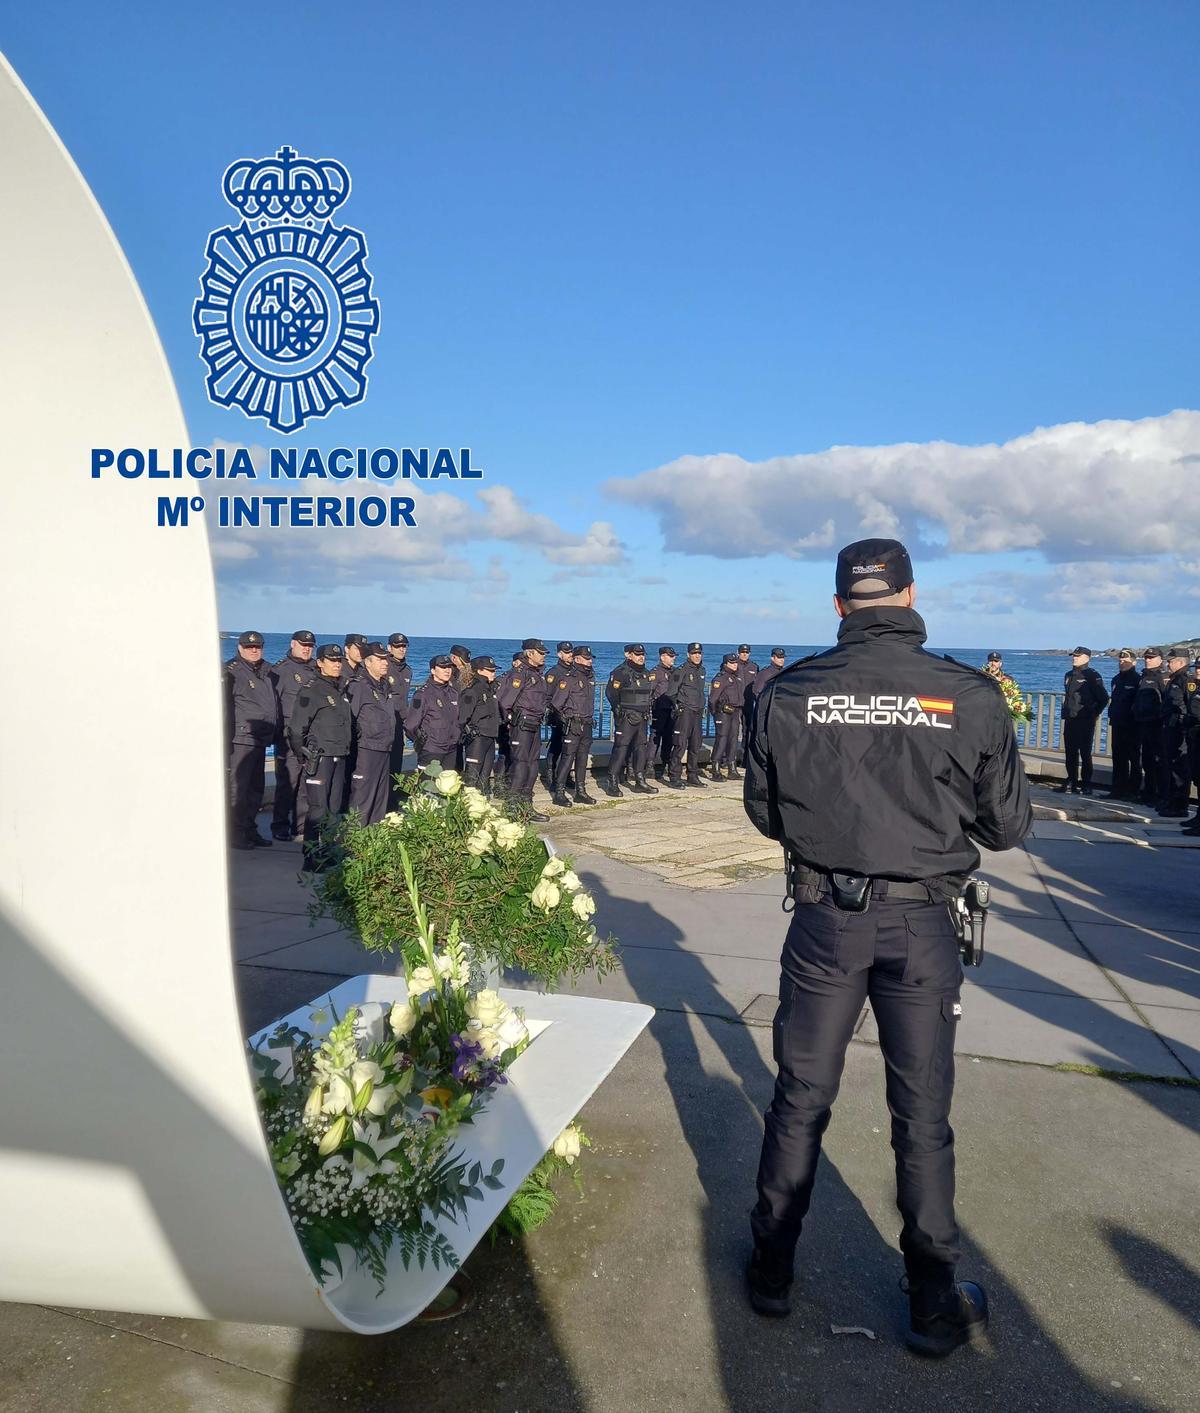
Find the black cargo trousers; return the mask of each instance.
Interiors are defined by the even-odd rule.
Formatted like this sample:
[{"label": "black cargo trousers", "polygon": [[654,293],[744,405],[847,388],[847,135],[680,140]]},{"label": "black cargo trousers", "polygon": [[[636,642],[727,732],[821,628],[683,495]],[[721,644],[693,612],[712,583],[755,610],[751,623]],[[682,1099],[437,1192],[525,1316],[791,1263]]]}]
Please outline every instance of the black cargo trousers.
[{"label": "black cargo trousers", "polygon": [[846,1050],[865,1002],[870,1000],[884,1060],[897,1180],[897,1204],[904,1222],[900,1240],[909,1278],[939,1283],[951,1281],[959,1256],[959,1236],[954,1214],[954,1136],[949,1121],[954,1075],[954,1048],[962,975],[957,936],[945,904],[874,898],[865,914],[840,912],[827,895],[816,902],[797,904],[783,949],[779,1007],[774,1023],[774,1055],[778,1071],[774,1097],[765,1117],[765,1134],[758,1176],[758,1200],[750,1218],[756,1242],[790,1263],[809,1206],[823,1137],[839,1087]]}]

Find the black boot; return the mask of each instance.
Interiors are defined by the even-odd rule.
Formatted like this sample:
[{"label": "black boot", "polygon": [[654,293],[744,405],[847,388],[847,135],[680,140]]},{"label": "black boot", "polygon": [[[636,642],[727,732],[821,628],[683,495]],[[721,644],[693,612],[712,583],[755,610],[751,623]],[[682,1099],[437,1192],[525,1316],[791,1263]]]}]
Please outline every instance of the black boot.
[{"label": "black boot", "polygon": [[572,805],[572,801],[566,794],[555,785],[551,793],[551,800],[554,805],[563,808],[570,808]]},{"label": "black boot", "polygon": [[962,1344],[981,1338],[987,1330],[988,1310],[986,1292],[973,1281],[950,1284],[909,1284],[910,1330],[905,1340],[913,1351],[932,1358],[944,1357]]},{"label": "black boot", "polygon": [[730,780],[740,780],[742,777],[740,770],[735,766],[731,766],[727,778]]},{"label": "black boot", "polygon": [[673,790],[683,790],[686,788],[682,780],[670,779],[665,782],[667,788]]},{"label": "black boot", "polygon": [[623,792],[615,778],[610,775],[607,779],[604,788],[606,794],[613,798],[623,798]]},{"label": "black boot", "polygon": [[686,783],[689,788],[707,788],[707,784],[701,777],[699,771],[694,775],[689,775]]},{"label": "black boot", "polygon": [[790,1289],[793,1278],[791,1262],[757,1245],[753,1249],[746,1270],[747,1289],[750,1303],[759,1314],[781,1319],[790,1313]]},{"label": "black boot", "polygon": [[649,785],[644,775],[638,774],[635,778],[634,792],[644,794],[655,794],[659,793],[658,787]]},{"label": "black boot", "polygon": [[581,786],[576,788],[574,795],[575,802],[587,805],[594,805],[597,801]]}]

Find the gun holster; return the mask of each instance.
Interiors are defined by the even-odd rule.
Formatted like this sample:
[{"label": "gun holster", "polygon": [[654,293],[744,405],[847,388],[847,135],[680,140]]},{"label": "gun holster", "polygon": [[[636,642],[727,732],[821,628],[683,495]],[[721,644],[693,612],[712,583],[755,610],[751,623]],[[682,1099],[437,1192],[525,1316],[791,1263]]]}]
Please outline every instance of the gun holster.
[{"label": "gun holster", "polygon": [[990,905],[990,884],[979,876],[968,879],[963,891],[948,901],[948,908],[959,939],[959,946],[964,966],[982,966],[987,915]]}]

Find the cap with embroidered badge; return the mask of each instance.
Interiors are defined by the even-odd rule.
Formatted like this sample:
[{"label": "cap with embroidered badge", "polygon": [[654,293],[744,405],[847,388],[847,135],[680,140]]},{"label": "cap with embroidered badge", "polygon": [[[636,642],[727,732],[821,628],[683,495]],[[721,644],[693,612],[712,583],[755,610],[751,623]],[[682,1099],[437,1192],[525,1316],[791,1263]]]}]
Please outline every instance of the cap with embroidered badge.
[{"label": "cap with embroidered badge", "polygon": [[1151,647],[1145,649],[1143,655],[1144,660],[1156,657],[1160,659],[1163,655],[1163,650],[1159,647]]},{"label": "cap with embroidered badge", "polygon": [[902,543],[893,539],[876,538],[857,541],[843,548],[838,554],[835,578],[835,589],[838,597],[845,600],[867,601],[888,597],[903,591],[913,583],[913,571],[908,551]]},{"label": "cap with embroidered badge", "polygon": [[494,671],[496,668],[496,664],[493,658],[487,655],[480,655],[471,659],[471,667],[477,671],[484,669],[490,669]]},{"label": "cap with embroidered badge", "polygon": [[1085,655],[1089,657],[1092,655],[1091,650],[1084,646],[1080,645],[1075,647],[1072,651],[1072,656]]},{"label": "cap with embroidered badge", "polygon": [[627,643],[624,648],[624,653],[631,655],[645,654],[645,648],[643,644],[637,643]]},{"label": "cap with embroidered badge", "polygon": [[987,662],[1002,662],[1003,658],[1001,653],[997,651],[992,651],[988,653]]},{"label": "cap with embroidered badge", "polygon": [[335,660],[340,661],[345,657],[341,646],[335,643],[329,643],[321,646],[318,650],[316,656],[318,660]]},{"label": "cap with embroidered badge", "polygon": [[1169,660],[1181,660],[1190,661],[1191,655],[1190,650],[1183,646],[1174,646],[1168,650],[1167,656]]},{"label": "cap with embroidered badge", "polygon": [[386,647],[381,642],[368,642],[363,647],[361,651],[364,658],[374,656],[384,658],[388,656]]},{"label": "cap with embroidered badge", "polygon": [[451,645],[450,654],[468,661],[471,656],[470,648],[465,645],[456,643]]},{"label": "cap with embroidered badge", "polygon": [[573,655],[591,661],[593,657],[592,649],[586,645],[576,645],[573,649]]},{"label": "cap with embroidered badge", "polygon": [[346,647],[353,646],[361,649],[367,641],[364,634],[359,633],[347,633],[344,638],[344,643]]},{"label": "cap with embroidered badge", "polygon": [[453,662],[449,656],[445,654],[440,654],[430,658],[430,667],[447,668],[453,667]]},{"label": "cap with embroidered badge", "polygon": [[298,630],[291,635],[292,641],[305,645],[314,645],[316,641],[315,634],[308,630]]},{"label": "cap with embroidered badge", "polygon": [[545,654],[546,648],[544,642],[537,637],[524,639],[521,646],[522,651],[539,651]]},{"label": "cap with embroidered badge", "polygon": [[735,665],[738,663],[737,654],[733,652],[728,652],[723,655],[722,666]]},{"label": "cap with embroidered badge", "polygon": [[556,651],[559,653],[571,653],[573,650],[573,645],[571,642],[563,640],[558,643]]},{"label": "cap with embroidered badge", "polygon": [[687,644],[687,650],[688,654],[703,654],[703,647],[701,643],[697,642]]},{"label": "cap with embroidered badge", "polygon": [[749,653],[751,649],[749,644],[740,644],[737,649],[737,653]]},{"label": "cap with embroidered badge", "polygon": [[240,633],[237,642],[239,647],[256,647],[260,648],[264,646],[264,640],[262,635],[256,631],[251,630]]},{"label": "cap with embroidered badge", "polygon": [[677,650],[672,646],[668,645],[660,646],[659,653],[660,656],[664,656],[677,657]]},{"label": "cap with embroidered badge", "polygon": [[771,650],[770,656],[774,659],[777,658],[786,659],[786,650],[781,647],[776,647]]},{"label": "cap with embroidered badge", "polygon": [[408,640],[405,634],[397,632],[389,635],[388,642],[388,646],[408,646]]}]

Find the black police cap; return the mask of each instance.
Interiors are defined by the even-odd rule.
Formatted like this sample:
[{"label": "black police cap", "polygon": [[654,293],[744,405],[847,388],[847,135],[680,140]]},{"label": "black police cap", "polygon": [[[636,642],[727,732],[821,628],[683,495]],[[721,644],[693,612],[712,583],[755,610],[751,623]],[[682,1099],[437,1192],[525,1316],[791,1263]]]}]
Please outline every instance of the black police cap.
[{"label": "black police cap", "polygon": [[1119,659],[1132,661],[1135,659],[1136,655],[1132,648],[1126,648],[1120,650],[1118,654]]},{"label": "black police cap", "polygon": [[1168,653],[1168,660],[1177,659],[1190,660],[1191,655],[1188,648],[1181,646],[1171,647]]},{"label": "black police cap", "polygon": [[329,643],[321,646],[318,650],[316,656],[318,660],[333,660],[342,661],[344,656],[342,647],[335,643]]},{"label": "black police cap", "polygon": [[373,641],[365,644],[362,649],[362,657],[376,656],[386,658],[388,655],[386,647],[382,643]]},{"label": "black police cap", "polygon": [[466,645],[458,644],[453,644],[450,649],[451,655],[459,657],[465,660],[469,660],[471,655],[470,649]]},{"label": "black police cap", "polygon": [[528,638],[521,643],[522,651],[539,651],[544,653],[546,650],[544,642],[538,638]]},{"label": "black police cap", "polygon": [[512,662],[514,665],[518,663],[522,660],[522,653],[519,651],[512,654]]},{"label": "black police cap", "polygon": [[480,655],[471,659],[471,667],[476,671],[483,669],[487,669],[496,670],[496,664],[493,658],[487,655]]},{"label": "black police cap", "polygon": [[625,644],[624,653],[632,655],[641,654],[645,654],[645,648],[643,644],[637,643]]},{"label": "black police cap", "polygon": [[264,641],[263,636],[259,633],[251,630],[241,633],[238,638],[238,647],[264,647]]},{"label": "black police cap", "polygon": [[1072,650],[1072,656],[1079,655],[1085,655],[1090,657],[1092,654],[1090,649],[1081,645]]},{"label": "black police cap", "polygon": [[701,643],[697,642],[687,644],[687,650],[688,654],[698,653],[703,654],[703,647]]},{"label": "black police cap", "polygon": [[345,635],[344,642],[345,646],[355,646],[361,649],[366,642],[365,636],[360,633],[349,633]]},{"label": "black police cap", "polygon": [[402,633],[394,633],[389,635],[388,642],[389,646],[408,646],[408,638]]},{"label": "black police cap", "polygon": [[573,650],[573,644],[568,641],[562,641],[558,643],[556,651],[559,653],[571,653]]},{"label": "black police cap", "polygon": [[659,653],[660,656],[668,656],[673,657],[677,656],[676,649],[672,646],[668,645],[660,646]]},{"label": "black police cap", "polygon": [[305,645],[314,645],[316,641],[314,633],[308,630],[298,630],[292,634],[292,641]]},{"label": "black police cap", "polygon": [[988,653],[987,661],[992,662],[1002,662],[1003,658],[1001,653],[997,651],[993,651]]},{"label": "black police cap", "polygon": [[732,665],[737,665],[737,654],[733,652],[728,652],[723,655],[722,664],[723,666]]},{"label": "black police cap", "polygon": [[749,644],[740,644],[737,649],[738,653],[744,652],[749,653],[751,649]]},{"label": "black police cap", "polygon": [[913,571],[908,551],[902,543],[893,539],[874,538],[855,542],[843,548],[838,555],[835,578],[835,590],[839,598],[866,601],[887,597],[902,591],[913,583]]},{"label": "black police cap", "polygon": [[573,655],[591,661],[593,658],[593,653],[589,645],[578,645],[573,648]]},{"label": "black police cap", "polygon": [[1162,658],[1163,652],[1160,647],[1147,647],[1143,655],[1144,659],[1149,659],[1153,657]]},{"label": "black police cap", "polygon": [[440,654],[430,658],[430,667],[449,668],[453,667],[453,663],[450,657],[445,654]]},{"label": "black police cap", "polygon": [[786,652],[784,648],[780,647],[776,647],[771,650],[770,656],[773,658],[786,658]]}]

